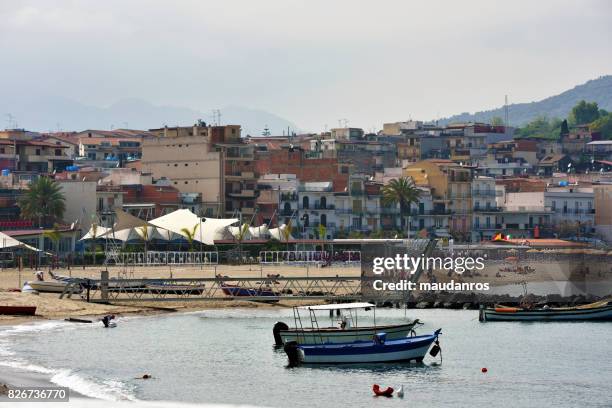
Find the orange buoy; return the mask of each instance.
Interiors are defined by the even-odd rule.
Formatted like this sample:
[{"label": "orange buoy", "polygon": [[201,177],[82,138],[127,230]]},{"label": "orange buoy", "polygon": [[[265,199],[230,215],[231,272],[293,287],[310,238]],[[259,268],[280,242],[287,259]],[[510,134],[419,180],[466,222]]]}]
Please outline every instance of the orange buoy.
[{"label": "orange buoy", "polygon": [[372,388],[373,392],[374,392],[375,396],[379,396],[392,397],[393,395],[394,389],[391,387],[387,387],[386,389],[382,390],[378,384],[374,384]]},{"label": "orange buoy", "polygon": [[485,367],[484,366],[481,370],[482,373],[487,373],[488,371],[489,370]]}]

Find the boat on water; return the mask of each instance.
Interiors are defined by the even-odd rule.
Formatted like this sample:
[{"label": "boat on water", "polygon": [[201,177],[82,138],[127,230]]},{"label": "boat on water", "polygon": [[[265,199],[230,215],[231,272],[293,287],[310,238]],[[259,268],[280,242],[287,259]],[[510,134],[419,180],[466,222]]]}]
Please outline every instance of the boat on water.
[{"label": "boat on water", "polygon": [[378,333],[369,341],[359,341],[347,343],[323,344],[300,344],[296,342],[285,343],[284,349],[288,356],[291,365],[304,364],[340,364],[373,363],[406,362],[413,361],[421,363],[434,342],[438,350],[429,352],[435,356],[439,350],[438,336],[442,333],[440,328],[431,334],[423,335],[387,341],[385,333]]},{"label": "boat on water", "polygon": [[572,321],[595,320],[612,320],[612,301],[608,300],[604,300],[590,304],[572,307],[561,307],[555,308],[546,306],[537,308],[512,307],[500,305],[490,308],[481,307],[479,315],[480,322],[495,321]]},{"label": "boat on water", "polygon": [[[358,341],[370,341],[376,333],[385,332],[387,341],[405,338],[409,335],[414,334],[414,328],[423,324],[417,319],[411,322],[392,325],[375,325],[375,305],[370,303],[363,302],[359,303],[330,304],[309,306],[293,307],[295,328],[289,328],[285,322],[277,322],[272,330],[277,347],[292,341],[302,344],[311,344],[348,343]],[[374,310],[374,326],[358,326],[358,310]],[[331,323],[329,327],[320,327],[315,314],[318,311],[329,311]],[[300,311],[308,312],[310,321],[317,324],[311,324],[311,327],[302,327]],[[334,311],[340,315],[333,316]]]},{"label": "boat on water", "polygon": [[0,306],[0,315],[17,315],[34,316],[37,308],[36,306]]}]

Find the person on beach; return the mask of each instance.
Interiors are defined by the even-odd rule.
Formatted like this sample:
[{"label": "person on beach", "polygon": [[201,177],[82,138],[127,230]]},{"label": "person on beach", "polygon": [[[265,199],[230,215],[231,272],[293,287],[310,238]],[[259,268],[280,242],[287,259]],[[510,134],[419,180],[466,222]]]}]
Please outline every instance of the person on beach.
[{"label": "person on beach", "polygon": [[105,327],[108,328],[110,325],[111,320],[115,319],[115,315],[107,315],[102,318],[102,321]]}]

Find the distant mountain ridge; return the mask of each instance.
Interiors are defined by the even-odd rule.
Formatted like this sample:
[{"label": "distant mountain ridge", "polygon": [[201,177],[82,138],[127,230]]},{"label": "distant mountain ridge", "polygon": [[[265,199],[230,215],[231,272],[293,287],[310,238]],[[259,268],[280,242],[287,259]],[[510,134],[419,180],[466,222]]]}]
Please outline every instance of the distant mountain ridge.
[{"label": "distant mountain ridge", "polygon": [[[540,116],[545,116],[549,118],[565,118],[575,104],[581,100],[585,100],[589,102],[597,102],[600,108],[612,111],[612,75],[606,75],[577,86],[558,95],[553,96],[534,102],[512,104],[508,105],[508,115],[510,126],[520,126]],[[472,113],[463,113],[446,118],[439,119],[437,123],[444,124],[456,122],[489,122],[494,116],[504,118],[505,114],[503,106],[499,108]]]},{"label": "distant mountain ridge", "polygon": [[[165,126],[190,126],[200,119],[211,123],[211,111],[205,112],[183,107],[163,106],[155,105],[143,100],[134,98],[123,98],[107,107],[101,107],[86,105],[71,99],[50,95],[23,94],[0,99],[0,113],[10,113],[19,127],[34,131],[78,131],[88,129],[110,130],[112,128],[128,128],[145,130],[151,128],[159,128]],[[301,131],[294,123],[277,115],[261,110],[236,106],[229,106],[220,110],[222,124],[237,124],[242,125],[242,135],[261,136],[266,126],[273,135],[281,135],[289,128],[293,132]],[[8,122],[6,127],[13,127]]]}]

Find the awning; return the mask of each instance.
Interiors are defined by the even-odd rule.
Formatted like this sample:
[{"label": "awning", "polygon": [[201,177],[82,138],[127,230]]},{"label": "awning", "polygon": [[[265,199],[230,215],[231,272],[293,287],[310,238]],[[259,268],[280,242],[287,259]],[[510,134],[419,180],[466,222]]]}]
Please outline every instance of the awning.
[{"label": "awning", "polygon": [[24,248],[35,251],[40,252],[40,250],[36,248],[17,240],[17,239],[13,238],[2,232],[0,232],[0,249],[13,248]]},{"label": "awning", "polygon": [[101,238],[102,237],[108,232],[112,229],[104,227],[103,227],[96,224],[92,224],[89,230],[80,240],[81,241],[85,240]]}]

